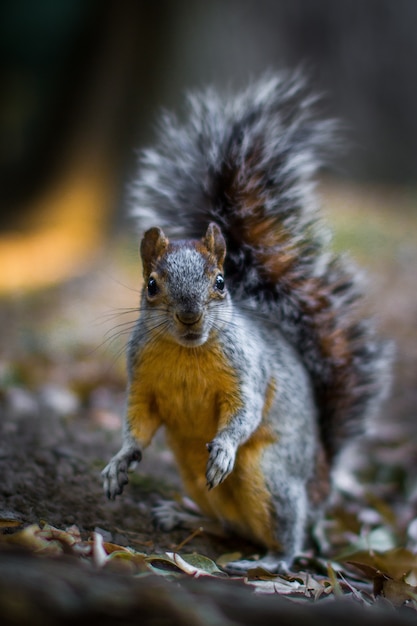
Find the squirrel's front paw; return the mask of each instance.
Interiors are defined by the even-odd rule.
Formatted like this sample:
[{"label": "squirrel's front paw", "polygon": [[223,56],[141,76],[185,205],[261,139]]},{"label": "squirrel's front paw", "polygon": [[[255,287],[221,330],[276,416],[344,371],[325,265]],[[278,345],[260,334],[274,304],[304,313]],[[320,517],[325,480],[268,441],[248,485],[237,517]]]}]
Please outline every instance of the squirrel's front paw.
[{"label": "squirrel's front paw", "polygon": [[207,484],[210,489],[222,483],[231,472],[234,465],[236,453],[235,448],[231,442],[224,436],[217,437],[207,444],[207,448],[209,452],[209,459],[207,465],[206,474]]},{"label": "squirrel's front paw", "polygon": [[110,461],[106,467],[102,470],[101,474],[103,478],[103,487],[106,494],[110,500],[114,500],[116,495],[120,495],[123,491],[124,486],[128,483],[128,471],[132,464],[141,460],[142,454],[138,447],[130,447],[128,448],[122,448]]}]

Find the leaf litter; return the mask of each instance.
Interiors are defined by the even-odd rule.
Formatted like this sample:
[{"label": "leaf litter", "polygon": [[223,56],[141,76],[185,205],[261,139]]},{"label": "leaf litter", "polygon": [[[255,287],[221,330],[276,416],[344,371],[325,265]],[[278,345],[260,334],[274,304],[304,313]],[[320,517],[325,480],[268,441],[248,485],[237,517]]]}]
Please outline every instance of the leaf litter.
[{"label": "leaf litter", "polygon": [[[338,560],[328,560],[307,554],[298,558],[295,570],[284,574],[275,574],[255,565],[243,576],[229,575],[225,569],[227,563],[239,557],[238,553],[220,555],[218,562],[202,554],[173,552],[157,553],[147,553],[104,540],[100,532],[93,532],[85,539],[75,525],[61,530],[45,522],[18,529],[11,527],[10,534],[0,534],[0,549],[19,547],[39,557],[57,558],[69,555],[83,562],[87,562],[96,569],[127,573],[136,576],[156,575],[177,582],[184,578],[191,577],[196,579],[204,577],[239,580],[256,594],[275,594],[297,602],[316,602],[331,599],[350,598],[357,603],[367,605],[374,603],[378,597],[383,597],[395,607],[406,605],[413,609],[417,608],[417,554],[406,548],[396,547],[381,551],[375,550],[371,532],[368,538],[370,548],[354,551]],[[365,539],[358,536],[357,546],[362,546]],[[376,528],[372,536],[380,536],[382,532],[376,533]],[[7,522],[0,518],[0,525]]]}]

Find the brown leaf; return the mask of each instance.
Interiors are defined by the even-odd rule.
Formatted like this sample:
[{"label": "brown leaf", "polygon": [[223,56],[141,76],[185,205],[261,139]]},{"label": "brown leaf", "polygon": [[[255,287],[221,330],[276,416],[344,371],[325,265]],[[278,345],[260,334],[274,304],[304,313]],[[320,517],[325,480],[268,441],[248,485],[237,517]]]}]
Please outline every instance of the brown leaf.
[{"label": "brown leaf", "polygon": [[381,573],[394,580],[401,581],[410,573],[417,574],[417,555],[413,554],[410,550],[403,548],[395,548],[382,553],[361,551],[351,555],[346,562],[350,563],[365,573],[371,578],[377,574]]},{"label": "brown leaf", "polygon": [[254,566],[248,570],[246,576],[249,581],[256,580],[262,580],[266,581],[269,580],[273,580],[277,578],[277,573],[272,573],[265,569],[259,566]]},{"label": "brown leaf", "polygon": [[78,529],[77,528],[78,533],[73,530],[77,527],[72,527],[72,530],[62,530],[55,527],[46,523],[44,523],[38,533],[39,537],[41,537],[49,541],[54,540],[59,542],[65,546],[69,546],[70,547],[82,540],[81,539]]},{"label": "brown leaf", "polygon": [[417,595],[417,588],[411,586],[404,582],[390,579],[384,579],[382,582],[382,590],[381,588],[382,595],[396,606],[400,606],[407,602],[412,598],[416,599]]},{"label": "brown leaf", "polygon": [[217,558],[216,561],[219,566],[222,567],[226,566],[228,563],[242,559],[242,553],[240,552],[234,552],[232,553],[226,553]]},{"label": "brown leaf", "polygon": [[28,549],[33,552],[51,555],[61,554],[63,550],[62,546],[59,541],[53,540],[50,536],[48,537],[42,534],[42,531],[38,524],[33,524],[11,535],[6,535],[0,536],[0,542],[5,544],[16,545]]},{"label": "brown leaf", "polygon": [[4,529],[7,528],[13,528],[21,526],[24,523],[21,521],[16,519],[0,518],[0,528]]},{"label": "brown leaf", "polygon": [[139,572],[143,573],[147,572],[149,573],[151,568],[148,565],[146,561],[146,555],[129,550],[122,550],[117,551],[117,549],[109,554],[104,565],[106,569],[116,570],[120,572],[136,574]]},{"label": "brown leaf", "polygon": [[122,546],[109,542],[103,542],[103,546],[107,554],[110,555],[115,552],[122,553],[120,552],[130,553],[131,555],[132,551],[129,548]]}]

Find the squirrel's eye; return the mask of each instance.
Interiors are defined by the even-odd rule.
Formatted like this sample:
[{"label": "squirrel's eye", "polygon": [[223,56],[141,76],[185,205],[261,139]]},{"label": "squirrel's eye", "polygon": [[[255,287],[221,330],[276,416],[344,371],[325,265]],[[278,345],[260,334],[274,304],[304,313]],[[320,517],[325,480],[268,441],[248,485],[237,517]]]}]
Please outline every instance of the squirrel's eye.
[{"label": "squirrel's eye", "polygon": [[158,292],[158,288],[157,281],[155,280],[156,279],[152,277],[150,278],[149,278],[147,286],[148,295],[152,297],[153,296],[155,296]]},{"label": "squirrel's eye", "polygon": [[215,285],[218,291],[223,291],[225,286],[225,282],[223,277],[220,273],[216,278],[215,283]]}]

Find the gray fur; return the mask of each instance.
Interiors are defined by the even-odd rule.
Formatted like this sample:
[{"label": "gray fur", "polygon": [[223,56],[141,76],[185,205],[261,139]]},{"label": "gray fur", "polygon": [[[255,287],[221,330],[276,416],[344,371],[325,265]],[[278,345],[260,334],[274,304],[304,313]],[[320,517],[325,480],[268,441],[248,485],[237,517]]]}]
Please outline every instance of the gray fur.
[{"label": "gray fur", "polygon": [[[240,311],[237,324],[231,301],[223,301],[218,308],[204,310],[211,328],[209,336],[216,332],[216,340],[223,348],[232,369],[239,374],[239,391],[244,406],[230,421],[228,427],[218,432],[209,447],[207,467],[207,481],[210,488],[214,488],[226,479],[233,468],[238,448],[248,440],[261,423],[267,383],[273,377],[276,382],[276,391],[272,408],[266,418],[271,429],[277,436],[277,442],[267,447],[262,462],[262,471],[276,507],[276,535],[284,549],[275,559],[282,567],[284,562],[289,564],[302,547],[306,529],[308,504],[307,483],[313,476],[317,442],[317,418],[311,383],[302,363],[294,350],[277,329],[270,325],[259,325],[255,316]],[[113,498],[121,491],[127,480],[126,471],[132,451],[132,440],[129,430],[125,428],[123,448],[110,462],[103,472],[106,492]],[[149,315],[142,315],[138,321],[130,342],[129,355],[129,371],[132,376],[135,360],[149,340]],[[174,253],[169,261],[170,268],[176,267],[180,258],[188,258],[188,254]],[[173,314],[166,310],[158,313],[164,320]],[[164,507],[161,511],[161,523],[166,525],[166,513]],[[179,512],[177,520],[182,523],[184,519],[183,513]],[[204,294],[204,282],[200,273],[199,280]],[[182,295],[180,290],[175,292],[180,301]],[[228,323],[230,316],[235,320],[233,324]]]},{"label": "gray fur", "polygon": [[[357,271],[343,258],[329,253],[329,233],[320,223],[313,179],[329,143],[333,143],[334,122],[317,120],[314,111],[315,100],[301,75],[281,75],[265,77],[237,96],[222,98],[212,90],[188,98],[188,123],[184,125],[168,113],[162,119],[157,147],[142,153],[139,175],[132,188],[133,213],[141,230],[157,226],[186,241],[171,242],[169,251],[157,264],[156,275],[165,298],[153,307],[143,290],[140,317],[131,338],[128,353],[129,377],[133,376],[135,361],[156,332],[189,349],[194,364],[206,342],[216,341],[237,377],[242,406],[208,444],[207,481],[209,488],[216,488],[234,469],[236,456],[264,419],[278,438],[262,452],[261,470],[274,504],[276,523],[275,534],[283,549],[281,553],[267,556],[266,567],[287,567],[302,547],[308,519],[313,512],[307,485],[314,481],[319,450],[324,449],[330,466],[336,453],[352,435],[363,431],[366,417],[377,408],[388,385],[388,348],[375,337],[372,324],[362,319],[353,321],[352,313],[360,293]],[[290,272],[272,285],[257,258],[260,251],[241,238],[248,216],[251,227],[270,223],[287,234],[299,257]],[[226,289],[222,300],[211,297],[215,275],[191,240],[201,237],[210,221],[218,223],[227,242]],[[127,468],[141,453],[125,426],[123,447],[103,471],[106,491],[111,498],[121,492],[127,480]],[[309,286],[318,284],[324,295],[320,305],[326,315],[327,333],[342,332],[348,347],[348,358],[341,366],[337,351],[326,354],[320,325],[322,312],[309,305]],[[272,378],[277,386],[270,411],[263,416],[267,385]],[[282,252],[279,245],[270,250],[266,244],[262,251],[277,259]],[[257,192],[261,209],[250,207],[251,194]],[[239,201],[239,192],[249,194],[249,205]],[[192,365],[184,373],[192,387]],[[253,189],[245,187],[247,180],[254,181]]]}]

